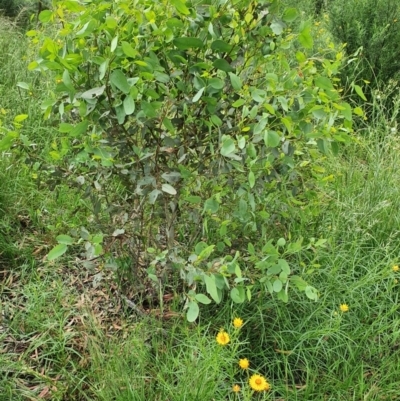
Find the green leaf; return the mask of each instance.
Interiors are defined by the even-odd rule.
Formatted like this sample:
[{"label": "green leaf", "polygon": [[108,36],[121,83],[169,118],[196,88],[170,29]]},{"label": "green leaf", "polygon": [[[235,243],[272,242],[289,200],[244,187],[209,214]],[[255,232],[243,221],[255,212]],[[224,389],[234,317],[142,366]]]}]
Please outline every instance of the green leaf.
[{"label": "green leaf", "polygon": [[264,135],[264,141],[266,146],[268,147],[272,147],[272,148],[276,147],[280,144],[281,138],[279,134],[277,132],[273,131],[266,131]]},{"label": "green leaf", "polygon": [[131,95],[127,95],[124,100],[123,103],[124,110],[126,115],[130,115],[134,112],[135,108],[135,103]]},{"label": "green leaf", "polygon": [[232,107],[233,107],[237,108],[240,107],[246,103],[247,102],[243,99],[239,99],[235,101],[232,105]]},{"label": "green leaf", "polygon": [[[291,271],[289,265],[286,260],[282,259],[279,259],[278,261],[278,265],[281,267],[282,271],[288,275],[289,275]],[[286,241],[282,238],[285,242],[286,244]]]},{"label": "green leaf", "polygon": [[270,266],[267,271],[267,274],[270,275],[276,275],[280,273],[282,269],[281,268],[278,264],[273,264],[275,265]]},{"label": "green leaf", "polygon": [[201,252],[208,247],[207,243],[206,243],[202,241],[200,241],[200,242],[196,244],[195,249],[195,253],[196,255],[200,255]]},{"label": "green leaf", "polygon": [[165,183],[163,184],[162,185],[162,189],[161,187],[162,191],[163,191],[167,193],[172,195],[176,195],[177,193],[176,189],[169,184]]},{"label": "green leaf", "polygon": [[124,74],[121,70],[117,69],[112,72],[110,76],[110,80],[112,84],[124,93],[127,94],[130,92],[130,86],[125,75]]},{"label": "green leaf", "polygon": [[345,103],[347,102],[343,102],[339,105],[343,106],[343,110],[341,110],[341,114],[343,115],[346,120],[351,121],[352,121],[352,109],[350,105],[351,104]]},{"label": "green leaf", "polygon": [[210,118],[210,119],[214,125],[215,124],[218,127],[222,126],[223,122],[217,115],[212,115]]},{"label": "green leaf", "polygon": [[250,255],[254,255],[255,253],[255,249],[253,244],[252,243],[248,243],[248,251]]},{"label": "green leaf", "polygon": [[317,301],[318,297],[318,295],[317,291],[314,287],[310,286],[307,286],[305,289],[305,293],[306,295],[309,299]]},{"label": "green leaf", "polygon": [[70,135],[74,137],[79,137],[86,132],[87,129],[89,125],[89,121],[88,120],[84,120],[75,126],[73,130],[70,131]]},{"label": "green leaf", "polygon": [[255,176],[253,172],[251,171],[250,170],[248,177],[249,184],[250,188],[253,188],[255,184]]},{"label": "green leaf", "polygon": [[244,302],[246,298],[245,291],[244,287],[234,287],[233,289],[232,287],[230,294],[232,301],[239,304]]},{"label": "green leaf", "polygon": [[213,66],[218,69],[226,72],[230,72],[234,71],[234,70],[230,64],[224,59],[217,59],[213,62]]},{"label": "green leaf", "polygon": [[102,95],[105,89],[105,85],[103,85],[103,86],[90,89],[90,90],[84,92],[81,96],[83,99],[87,99],[89,100],[97,97]]},{"label": "green leaf", "polygon": [[202,40],[198,38],[188,37],[179,37],[181,38],[176,38],[172,41],[176,47],[181,50],[196,49],[200,49],[204,47],[204,44]]},{"label": "green leaf", "polygon": [[225,157],[228,156],[236,150],[235,142],[234,142],[232,138],[228,137],[223,140],[222,146],[220,151],[221,155]]},{"label": "green leaf", "polygon": [[170,80],[170,76],[167,74],[157,71],[155,71],[154,74],[155,79],[159,82],[164,83],[168,83]]},{"label": "green leaf", "polygon": [[199,253],[197,261],[201,261],[209,258],[210,255],[214,252],[215,246],[216,245],[210,245],[205,248]]},{"label": "green leaf", "polygon": [[284,289],[282,290],[278,293],[277,294],[277,298],[285,303],[289,302],[288,301],[288,295],[287,293]]},{"label": "green leaf", "polygon": [[68,91],[73,92],[75,91],[74,87],[70,78],[69,72],[66,69],[63,73],[62,80],[64,84]]},{"label": "green leaf", "polygon": [[210,86],[214,88],[219,90],[223,88],[224,86],[224,81],[222,79],[218,78],[210,78],[208,82]]},{"label": "green leaf", "polygon": [[117,118],[118,124],[122,125],[124,123],[126,115],[125,112],[123,104],[121,104],[115,107],[115,111]]},{"label": "green leaf", "polygon": [[17,87],[19,87],[26,90],[30,90],[30,87],[28,83],[24,82],[17,82]]},{"label": "green leaf", "polygon": [[196,294],[195,299],[199,302],[203,304],[207,304],[206,305],[211,303],[211,300],[204,294]]},{"label": "green leaf", "polygon": [[139,52],[132,47],[128,42],[124,41],[120,44],[122,44],[122,49],[124,53],[127,57],[136,58],[139,54]]},{"label": "green leaf", "polygon": [[240,90],[242,86],[242,82],[240,78],[235,74],[231,72],[228,73],[229,75],[232,86],[234,89],[235,90]]},{"label": "green leaf", "polygon": [[331,81],[330,82],[329,78],[320,76],[315,79],[315,81],[314,81],[316,86],[322,89],[329,90],[334,90],[334,88]]},{"label": "green leaf", "polygon": [[110,48],[111,53],[113,53],[115,50],[117,46],[118,42],[118,35],[117,35],[112,39],[111,43]]},{"label": "green leaf", "polygon": [[61,256],[67,251],[68,247],[66,244],[62,244],[62,243],[56,246],[48,253],[47,258],[50,261],[54,260]]},{"label": "green leaf", "polygon": [[287,23],[290,23],[294,21],[298,18],[299,14],[296,8],[287,8],[284,12],[282,18],[283,21]]},{"label": "green leaf", "polygon": [[367,99],[364,94],[361,87],[358,85],[354,85],[354,88],[356,92],[359,96],[359,97],[365,101],[367,101]]},{"label": "green leaf", "polygon": [[301,291],[305,291],[305,290],[308,285],[306,281],[299,276],[292,276],[290,279],[291,282],[295,284],[297,288]]},{"label": "green leaf", "polygon": [[199,312],[199,307],[197,303],[198,302],[193,301],[189,302],[189,303],[186,317],[188,322],[193,322],[198,318]]},{"label": "green leaf", "polygon": [[17,132],[15,132],[11,131],[13,132],[8,132],[6,136],[2,138],[2,139],[0,142],[0,152],[9,150],[12,145],[14,142],[19,136]]},{"label": "green leaf", "polygon": [[231,51],[232,47],[231,45],[222,40],[216,40],[211,43],[211,49],[215,51],[220,52],[228,53]]},{"label": "green leaf", "polygon": [[60,123],[59,128],[59,132],[63,133],[67,133],[71,132],[74,128],[75,127],[71,124],[67,123]]},{"label": "green leaf", "polygon": [[253,100],[254,100],[259,103],[261,103],[265,101],[266,96],[266,92],[263,90],[257,89],[252,90],[251,95]]},{"label": "green leaf", "polygon": [[363,110],[359,107],[355,107],[353,110],[354,114],[359,115],[357,116],[362,116],[364,115]]},{"label": "green leaf", "polygon": [[74,242],[73,238],[68,235],[60,235],[56,237],[56,239],[59,244],[72,245]]},{"label": "green leaf", "polygon": [[311,34],[311,30],[310,26],[307,25],[307,26],[303,28],[303,29],[300,33],[298,39],[300,43],[303,47],[307,49],[311,49],[313,46],[313,39]]},{"label": "green leaf", "polygon": [[95,244],[101,244],[103,242],[104,236],[103,234],[95,234],[92,239],[92,243]]},{"label": "green leaf", "polygon": [[188,9],[183,1],[179,0],[170,0],[170,2],[175,8],[178,12],[179,13],[185,15],[189,15],[190,13],[189,9]]},{"label": "green leaf", "polygon": [[318,119],[322,119],[326,117],[326,113],[324,110],[324,106],[314,106],[314,107],[310,109],[310,111],[313,115],[314,117]]},{"label": "green leaf", "polygon": [[19,123],[23,121],[29,117],[29,115],[27,114],[19,114],[21,115],[17,115],[14,119],[14,123]]},{"label": "green leaf", "polygon": [[219,207],[219,203],[214,199],[210,198],[205,201],[204,207],[204,211],[207,211],[211,213],[215,213],[218,211]]},{"label": "green leaf", "polygon": [[281,291],[283,287],[283,283],[278,279],[276,279],[273,284],[273,291],[277,293]]},{"label": "green leaf", "polygon": [[200,196],[189,196],[184,199],[185,200],[190,203],[195,204],[200,204],[202,199]]},{"label": "green leaf", "polygon": [[158,115],[157,111],[153,104],[142,100],[141,105],[142,110],[147,117],[152,118],[156,118]]},{"label": "green leaf", "polygon": [[208,276],[209,275],[205,275],[203,276],[206,286],[207,292],[216,303],[219,304],[221,300],[216,286],[215,277],[214,275]]},{"label": "green leaf", "polygon": [[270,25],[270,26],[272,30],[275,35],[281,35],[285,26],[283,22],[278,20],[274,20]]},{"label": "green leaf", "polygon": [[103,79],[107,71],[108,66],[110,61],[106,60],[99,66],[99,74],[100,72],[99,79],[101,80]]},{"label": "green leaf", "polygon": [[205,87],[204,87],[200,89],[195,95],[192,100],[193,103],[196,103],[201,97],[205,89]]},{"label": "green leaf", "polygon": [[155,205],[155,202],[159,194],[161,194],[161,191],[157,190],[159,189],[154,189],[153,191],[149,193],[149,203],[153,205],[154,203]]},{"label": "green leaf", "polygon": [[84,11],[85,9],[85,7],[75,0],[68,0],[63,2],[63,6],[65,6],[67,10],[73,12],[77,12]]},{"label": "green leaf", "polygon": [[40,12],[39,17],[40,22],[44,23],[48,22],[53,19],[53,15],[52,11],[48,10],[43,10],[45,11]]}]

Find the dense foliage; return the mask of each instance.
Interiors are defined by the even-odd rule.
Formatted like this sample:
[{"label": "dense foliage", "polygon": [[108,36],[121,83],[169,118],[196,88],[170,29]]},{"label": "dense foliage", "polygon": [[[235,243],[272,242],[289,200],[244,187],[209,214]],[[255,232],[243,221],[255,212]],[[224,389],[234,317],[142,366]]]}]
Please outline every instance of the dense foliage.
[{"label": "dense foliage", "polygon": [[336,0],[329,3],[327,9],[330,16],[330,31],[336,39],[346,44],[346,48],[348,56],[354,56],[343,72],[344,79],[350,82],[354,80],[359,82],[368,81],[371,88],[376,88],[389,83],[390,80],[398,81],[400,77],[400,50],[398,44],[400,40],[400,3],[396,0]]},{"label": "dense foliage", "polygon": [[[228,2],[186,4],[180,0],[169,2],[92,2],[84,6],[74,2],[60,0],[54,10],[43,11],[39,17],[41,22],[60,26],[58,32],[49,38],[37,30],[28,32],[35,42],[41,42],[40,57],[28,67],[46,74],[53,72],[58,85],[43,106],[46,118],[58,114],[62,121],[59,127],[60,136],[49,155],[55,172],[69,170],[62,179],[79,186],[92,203],[95,216],[109,213],[115,225],[93,236],[86,228],[76,233],[76,239],[67,234],[58,237],[59,244],[49,255],[50,260],[60,256],[76,241],[85,241],[88,259],[104,254],[103,234],[123,238],[123,253],[130,255],[133,271],[137,271],[141,260],[152,261],[147,273],[155,282],[178,270],[187,287],[188,317],[193,321],[199,312],[197,302],[209,303],[210,299],[201,293],[203,283],[209,296],[218,304],[227,288],[234,302],[242,303],[261,288],[287,302],[289,282],[294,283],[312,299],[317,299],[316,291],[299,276],[296,268],[288,266],[287,256],[325,242],[312,239],[310,244],[302,244],[302,238],[292,241],[271,238],[271,228],[290,216],[291,209],[309,202],[316,182],[325,178],[318,166],[322,154],[338,153],[338,144],[348,142],[352,131],[352,107],[341,99],[336,83],[342,56],[339,52],[333,60],[306,56],[313,43],[309,23],[302,24],[297,35],[291,32],[290,25],[299,16],[295,8],[280,10],[279,1],[267,2],[240,1],[233,6]],[[122,188],[115,197],[116,184]]]}]

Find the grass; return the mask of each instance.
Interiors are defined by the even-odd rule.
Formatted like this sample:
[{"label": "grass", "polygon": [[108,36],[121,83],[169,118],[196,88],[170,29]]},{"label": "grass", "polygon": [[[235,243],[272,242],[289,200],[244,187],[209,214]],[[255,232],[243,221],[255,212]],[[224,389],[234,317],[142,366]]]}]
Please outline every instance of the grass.
[{"label": "grass", "polygon": [[[126,305],[115,283],[115,275],[100,264],[85,265],[77,258],[53,264],[43,262],[43,257],[53,245],[53,237],[68,226],[80,227],[82,219],[89,213],[76,192],[61,185],[55,192],[48,192],[35,180],[34,171],[10,153],[2,156],[0,168],[0,401],[18,401],[48,399],[58,401],[205,400],[366,401],[399,400],[398,369],[400,365],[399,273],[391,268],[399,263],[400,173],[398,169],[400,140],[392,129],[394,121],[386,121],[376,103],[373,118],[358,134],[357,141],[338,156],[324,161],[326,171],[334,175],[334,180],[320,188],[320,200],[314,217],[299,213],[287,228],[293,238],[327,238],[325,247],[304,254],[292,263],[320,292],[320,299],[315,303],[295,292],[286,305],[261,292],[244,306],[224,302],[222,307],[205,307],[197,324],[189,324],[181,316],[181,298],[170,289],[158,305],[149,305],[144,316]],[[18,91],[15,84],[20,81],[31,82],[32,77],[27,75],[21,34],[0,21],[0,79],[8,84],[0,87],[0,108],[6,109],[5,124],[16,114],[28,113],[30,117],[24,129],[26,134],[35,138],[45,153],[56,133],[50,123],[41,121],[38,100],[51,82],[44,80],[37,82],[34,96]],[[251,395],[248,388],[248,377],[255,372],[265,375],[272,386],[271,392]],[[222,327],[229,332],[232,341],[225,347],[219,346],[214,338]],[[241,316],[246,324],[237,332],[230,323],[235,316]],[[250,371],[242,371],[238,366],[239,357],[250,359]],[[234,384],[240,384],[243,391],[237,396],[231,390]],[[340,312],[339,305],[348,304],[349,312]]]}]

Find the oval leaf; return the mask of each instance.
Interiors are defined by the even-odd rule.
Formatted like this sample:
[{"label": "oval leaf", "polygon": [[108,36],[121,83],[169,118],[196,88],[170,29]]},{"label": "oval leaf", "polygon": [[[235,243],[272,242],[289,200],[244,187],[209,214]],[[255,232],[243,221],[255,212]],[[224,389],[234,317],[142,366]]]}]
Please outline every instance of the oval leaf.
[{"label": "oval leaf", "polygon": [[134,112],[135,108],[135,104],[133,99],[132,96],[128,95],[127,95],[123,102],[123,104],[124,110],[126,115],[130,115]]},{"label": "oval leaf", "polygon": [[61,243],[56,246],[48,253],[47,258],[50,261],[54,260],[61,256],[66,252],[68,248],[66,244],[63,244]]},{"label": "oval leaf", "polygon": [[360,97],[362,99],[365,101],[367,100],[367,99],[364,94],[361,87],[358,85],[354,85],[354,88],[356,92]]},{"label": "oval leaf", "polygon": [[203,304],[210,304],[211,302],[211,300],[204,294],[196,294],[195,299],[199,302]]},{"label": "oval leaf", "polygon": [[193,98],[192,101],[194,103],[196,103],[201,97],[205,89],[205,87],[204,87],[200,89]]},{"label": "oval leaf", "polygon": [[236,148],[235,145],[235,141],[234,143],[233,139],[228,137],[223,142],[222,147],[220,152],[222,156],[227,156],[234,152]]},{"label": "oval leaf", "polygon": [[240,90],[242,86],[242,82],[240,78],[235,74],[231,72],[229,72],[229,75],[232,86],[235,90]]},{"label": "oval leaf", "polygon": [[163,184],[162,187],[162,191],[163,191],[167,193],[172,195],[176,195],[177,193],[176,189],[169,184]]},{"label": "oval leaf", "polygon": [[203,41],[202,40],[198,38],[188,37],[182,37],[178,38],[175,38],[173,42],[176,47],[181,50],[187,50],[192,48],[197,49],[201,49],[204,45]]},{"label": "oval leaf", "polygon": [[219,304],[221,300],[221,299],[218,292],[214,275],[209,276],[207,275],[203,275],[206,286],[207,292],[216,303]]},{"label": "oval leaf", "polygon": [[273,284],[273,291],[278,293],[279,292],[281,291],[283,286],[282,282],[278,279],[276,279]]},{"label": "oval leaf", "polygon": [[269,147],[276,147],[279,145],[281,138],[277,132],[273,131],[266,131],[264,137],[264,141],[266,146]]},{"label": "oval leaf", "polygon": [[56,239],[59,244],[72,245],[74,241],[73,238],[68,235],[60,235],[56,237]]},{"label": "oval leaf", "polygon": [[189,306],[187,312],[187,321],[190,322],[194,322],[197,318],[199,314],[199,307],[197,303],[198,302],[192,301],[190,303],[189,301]]},{"label": "oval leaf", "polygon": [[233,302],[238,303],[243,303],[245,300],[245,289],[242,287],[235,287],[233,288],[232,289],[230,295]]},{"label": "oval leaf", "polygon": [[110,78],[111,83],[120,90],[126,94],[130,93],[130,86],[128,82],[126,77],[122,71],[117,69],[112,72]]},{"label": "oval leaf", "polygon": [[251,188],[253,188],[255,184],[255,176],[253,172],[251,171],[250,170],[248,178],[249,182],[250,189]]}]

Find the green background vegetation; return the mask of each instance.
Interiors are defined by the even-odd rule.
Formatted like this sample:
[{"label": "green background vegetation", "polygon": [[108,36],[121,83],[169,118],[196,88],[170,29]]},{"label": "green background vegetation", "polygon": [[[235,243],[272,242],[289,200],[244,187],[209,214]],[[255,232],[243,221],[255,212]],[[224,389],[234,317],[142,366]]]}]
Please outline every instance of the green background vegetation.
[{"label": "green background vegetation", "polygon": [[[332,114],[333,103],[349,104],[353,113],[352,120],[340,117],[333,127],[347,128],[349,140],[336,142],[334,131],[327,133],[319,116],[314,122],[326,142],[312,144],[288,135],[288,142],[302,154],[294,154],[295,169],[287,158],[270,159],[275,175],[266,178],[254,159],[240,153],[239,138],[246,135],[246,124],[239,121],[243,130],[219,142],[204,128],[199,139],[219,149],[204,158],[217,159],[229,174],[208,174],[213,167],[198,156],[194,170],[201,172],[183,182],[178,214],[171,213],[172,190],[167,185],[154,203],[139,209],[137,201],[149,197],[135,192],[136,184],[124,179],[130,156],[119,152],[117,162],[127,166],[111,166],[92,157],[74,159],[90,143],[79,133],[71,143],[62,140],[81,115],[67,102],[64,71],[55,70],[38,73],[31,64],[52,54],[43,48],[43,37],[63,43],[47,12],[22,23],[0,18],[0,304],[0,401],[13,400],[247,400],[399,400],[398,375],[400,363],[399,273],[400,193],[397,78],[399,5],[393,1],[328,1],[321,9],[312,1],[292,2],[288,0],[277,3],[274,37],[267,29],[264,33],[272,56],[266,62],[263,55],[253,64],[257,67],[268,65],[268,72],[288,77],[302,65],[303,87],[314,91],[315,105],[324,104]],[[173,102],[193,116],[198,127],[205,127],[209,117],[218,113],[210,106],[198,109],[203,93],[232,103],[241,98],[257,103],[244,86],[262,88],[263,80],[252,83],[260,71],[248,69],[248,75],[234,71],[241,84],[226,71],[219,70],[212,90],[206,89],[194,100],[202,87],[191,87],[191,74],[187,73],[186,87],[160,96],[160,103]],[[92,44],[90,35],[75,38],[76,30],[70,33],[69,50],[82,53],[90,46],[96,48],[88,58],[108,53],[114,34],[111,21],[103,43]],[[290,283],[288,298],[269,288],[267,281],[274,285],[278,274],[266,272],[278,262],[275,250],[291,269],[289,277],[279,276],[283,284]],[[78,67],[69,73],[77,93],[92,89],[98,76]],[[256,372],[266,376],[272,390],[253,394],[248,387],[248,376]],[[138,96],[132,117],[150,127],[155,118],[150,110],[144,118]],[[214,291],[204,276],[228,277],[230,287]],[[228,107],[211,128],[229,136],[225,123],[230,119]],[[211,57],[200,46],[195,53],[181,43],[183,57]],[[214,338],[223,327],[232,339],[226,347],[218,345]],[[108,130],[130,122],[129,118],[115,116],[106,121]],[[295,99],[299,89],[287,86],[273,95]],[[229,166],[232,152],[242,156],[244,172]],[[141,146],[151,148],[156,137],[141,131]],[[59,99],[65,99],[64,131],[60,132]],[[315,85],[317,77],[329,78],[335,89]],[[116,98],[126,99],[125,92],[115,83],[110,87]],[[252,268],[265,257],[272,263],[263,271]],[[20,4],[3,2],[12,15],[18,15]],[[250,359],[250,372],[240,370],[239,358]],[[264,149],[257,147],[257,155],[274,153],[274,142]],[[234,317],[241,317],[245,324],[239,331],[231,325]],[[255,194],[256,212],[250,213],[248,193]],[[278,118],[288,117],[280,101],[275,108]],[[173,236],[163,232],[168,221],[176,224]],[[96,105],[100,113],[115,106],[105,101]],[[284,10],[298,8],[298,18],[292,20]],[[281,133],[280,122],[270,119],[268,126]],[[145,28],[153,18],[149,13],[140,33],[147,40]],[[278,35],[281,16],[286,16],[285,31]],[[251,131],[263,116],[261,111],[249,125]],[[140,88],[144,97],[149,90],[161,90],[157,86]],[[141,222],[142,232],[129,225],[130,221]],[[172,170],[172,158],[159,166]],[[237,264],[247,281],[238,281]],[[231,389],[235,383],[243,388],[237,395]],[[259,42],[246,35],[250,48]],[[95,113],[89,117],[91,126],[97,124]],[[185,14],[181,0],[173,3]],[[342,304],[350,306],[346,313],[340,310]],[[300,244],[293,253],[289,244]],[[153,167],[142,163],[143,172]],[[90,146],[98,146],[94,135]],[[297,39],[302,32],[305,42]]]}]

